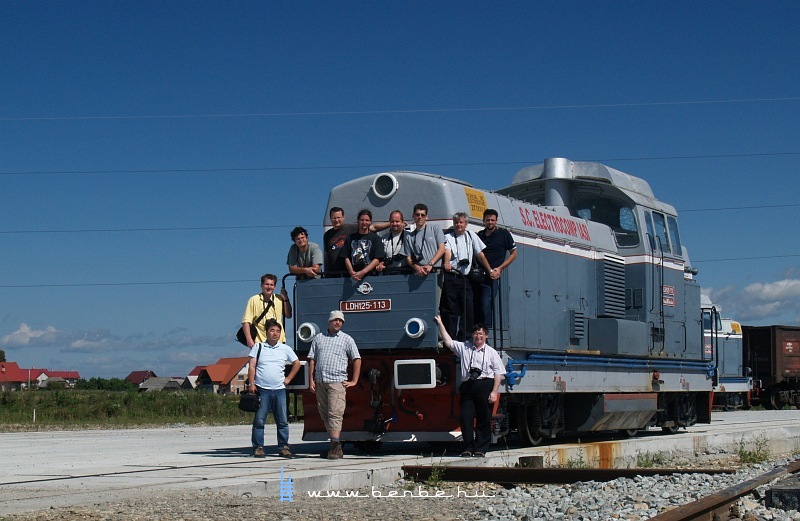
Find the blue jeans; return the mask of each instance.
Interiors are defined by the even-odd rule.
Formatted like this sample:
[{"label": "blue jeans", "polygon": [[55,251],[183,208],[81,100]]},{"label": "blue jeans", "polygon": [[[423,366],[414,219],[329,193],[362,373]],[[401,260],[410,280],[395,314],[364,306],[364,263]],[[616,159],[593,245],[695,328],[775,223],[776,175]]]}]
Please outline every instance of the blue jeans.
[{"label": "blue jeans", "polygon": [[254,416],[251,439],[253,447],[264,446],[264,428],[267,415],[272,412],[275,422],[277,430],[278,448],[288,445],[289,429],[287,414],[286,389],[269,390],[256,387],[261,397],[261,404],[259,409]]}]

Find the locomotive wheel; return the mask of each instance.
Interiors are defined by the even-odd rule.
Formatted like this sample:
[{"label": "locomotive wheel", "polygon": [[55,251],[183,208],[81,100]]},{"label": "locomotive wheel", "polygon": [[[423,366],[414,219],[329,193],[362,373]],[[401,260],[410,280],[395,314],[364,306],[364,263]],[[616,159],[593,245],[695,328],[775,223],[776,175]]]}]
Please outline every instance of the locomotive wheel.
[{"label": "locomotive wheel", "polygon": [[519,432],[523,445],[530,446],[537,446],[541,444],[543,440],[543,436],[539,433],[538,426],[538,408],[536,403],[530,402],[518,406],[518,426]]},{"label": "locomotive wheel", "polygon": [[639,433],[639,429],[623,429],[619,432],[626,437],[631,438],[637,437]]},{"label": "locomotive wheel", "polygon": [[779,410],[783,408],[786,404],[780,399],[779,393],[775,392],[770,394],[769,401],[772,406],[771,408],[775,410]]},{"label": "locomotive wheel", "polygon": [[773,393],[769,390],[764,390],[760,396],[759,403],[767,410],[771,410],[775,408],[772,401],[773,397]]},{"label": "locomotive wheel", "polygon": [[662,428],[662,432],[669,434],[674,434],[678,432],[679,428],[677,425],[674,424],[670,426],[663,426]]}]

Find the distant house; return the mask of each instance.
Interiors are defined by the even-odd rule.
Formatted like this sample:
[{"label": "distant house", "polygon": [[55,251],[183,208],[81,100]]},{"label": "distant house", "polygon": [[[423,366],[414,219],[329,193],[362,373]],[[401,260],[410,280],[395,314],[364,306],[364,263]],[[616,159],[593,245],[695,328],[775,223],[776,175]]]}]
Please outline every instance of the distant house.
[{"label": "distant house", "polygon": [[241,393],[245,388],[245,382],[247,377],[249,357],[237,357],[233,358],[221,358],[214,364],[206,366],[201,369],[196,381],[196,389],[204,391],[222,394],[232,393],[237,394]]},{"label": "distant house", "polygon": [[28,381],[28,372],[19,368],[18,364],[14,362],[0,362],[0,391],[5,391],[20,390],[25,387]]},{"label": "distant house", "polygon": [[29,388],[46,388],[48,383],[57,382],[62,382],[65,388],[72,388],[80,377],[79,373],[75,371],[52,371],[47,369],[33,368],[19,368],[17,364],[13,362],[0,363],[0,389],[5,390],[19,390]]},{"label": "distant house", "polygon": [[69,388],[68,384],[66,380],[60,377],[48,377],[44,383],[40,383],[39,386],[41,389],[42,387],[46,388],[52,385],[54,389],[55,388]]},{"label": "distant house", "polygon": [[181,390],[181,383],[182,379],[169,377],[151,377],[143,381],[139,386],[139,392],[165,391],[176,391]]},{"label": "distant house", "polygon": [[200,373],[206,366],[196,366],[187,376],[183,381],[181,385],[181,389],[190,390],[195,389],[197,380]]},{"label": "distant house", "polygon": [[50,383],[63,382],[64,386],[68,388],[72,388],[80,377],[79,373],[75,371],[53,371],[46,369],[35,369],[31,368],[29,371],[31,375],[31,387],[46,388]]},{"label": "distant house", "polygon": [[143,371],[134,371],[129,374],[125,379],[125,380],[135,384],[138,386],[143,382],[149,378],[156,377],[158,376],[154,372],[149,370]]}]

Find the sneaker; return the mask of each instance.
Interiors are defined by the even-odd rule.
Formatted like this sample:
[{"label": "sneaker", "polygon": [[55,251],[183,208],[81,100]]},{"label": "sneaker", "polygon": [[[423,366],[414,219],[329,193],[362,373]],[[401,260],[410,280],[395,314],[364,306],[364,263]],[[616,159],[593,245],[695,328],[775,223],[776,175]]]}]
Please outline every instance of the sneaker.
[{"label": "sneaker", "polygon": [[258,446],[254,448],[254,452],[253,454],[255,458],[265,458],[266,455],[263,446]]},{"label": "sneaker", "polygon": [[292,458],[293,456],[288,445],[287,446],[283,446],[280,450],[278,454],[281,457],[288,458]]},{"label": "sneaker", "polygon": [[459,455],[462,457],[471,457],[473,456],[472,452],[468,451],[464,451]]},{"label": "sneaker", "polygon": [[333,460],[336,459],[343,459],[343,451],[341,442],[331,442],[330,448],[328,452],[327,459]]}]

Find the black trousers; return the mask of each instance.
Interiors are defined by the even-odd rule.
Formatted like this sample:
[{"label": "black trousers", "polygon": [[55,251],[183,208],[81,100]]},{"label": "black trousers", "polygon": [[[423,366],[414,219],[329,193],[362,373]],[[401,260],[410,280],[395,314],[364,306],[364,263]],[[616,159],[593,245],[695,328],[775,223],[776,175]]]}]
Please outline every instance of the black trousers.
[{"label": "black trousers", "polygon": [[445,272],[440,305],[440,313],[444,326],[452,338],[462,341],[471,335],[471,330],[474,323],[473,294],[472,284],[464,277],[451,272]]},{"label": "black trousers", "polygon": [[460,385],[460,415],[459,420],[462,433],[462,451],[478,452],[487,453],[491,443],[491,404],[487,401],[494,385],[494,378],[486,378],[477,380],[465,381]]}]

